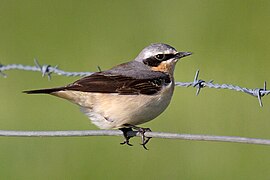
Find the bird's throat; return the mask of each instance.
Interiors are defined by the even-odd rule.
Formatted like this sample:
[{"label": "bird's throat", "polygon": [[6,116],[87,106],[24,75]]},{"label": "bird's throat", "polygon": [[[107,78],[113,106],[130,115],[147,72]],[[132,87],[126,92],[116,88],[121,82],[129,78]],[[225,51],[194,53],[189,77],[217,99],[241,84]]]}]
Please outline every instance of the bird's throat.
[{"label": "bird's throat", "polygon": [[158,71],[167,73],[171,75],[172,77],[173,75],[173,74],[176,62],[170,61],[172,62],[162,62],[156,67],[154,67],[150,68],[154,71]]}]

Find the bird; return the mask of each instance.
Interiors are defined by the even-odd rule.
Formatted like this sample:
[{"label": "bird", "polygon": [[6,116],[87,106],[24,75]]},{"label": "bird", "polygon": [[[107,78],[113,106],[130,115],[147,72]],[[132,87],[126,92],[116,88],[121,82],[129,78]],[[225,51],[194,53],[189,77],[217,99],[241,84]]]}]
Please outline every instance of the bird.
[{"label": "bird", "polygon": [[161,114],[169,105],[173,94],[175,85],[174,80],[174,72],[175,66],[179,59],[191,55],[191,52],[182,52],[178,51],[173,47],[167,44],[161,43],[153,43],[142,50],[135,59],[121,64],[104,71],[96,72],[65,86],[52,88],[24,91],[24,93],[31,94],[48,94],[65,99],[79,106],[82,112],[88,116],[92,123],[101,129],[118,129],[122,131],[125,139],[122,144],[126,144],[132,146],[129,141],[128,131],[137,130],[141,133],[142,139],[141,145],[146,149],[146,145],[151,137],[145,137],[144,133],[152,130],[149,128],[144,128],[136,126],[152,120]]}]

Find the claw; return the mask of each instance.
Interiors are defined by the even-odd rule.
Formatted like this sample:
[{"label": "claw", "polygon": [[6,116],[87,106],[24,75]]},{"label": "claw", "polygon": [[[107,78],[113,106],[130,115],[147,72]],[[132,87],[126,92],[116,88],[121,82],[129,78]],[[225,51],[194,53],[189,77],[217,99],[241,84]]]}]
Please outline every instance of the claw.
[{"label": "claw", "polygon": [[120,143],[122,145],[126,144],[130,146],[134,146],[133,145],[129,143],[129,138],[127,139],[125,139],[124,142]]},{"label": "claw", "polygon": [[138,131],[139,131],[141,135],[142,141],[141,145],[142,145],[144,149],[148,150],[148,147],[147,149],[146,145],[150,140],[152,137],[147,137],[145,136],[145,132],[151,132],[151,129],[149,128],[139,128]]}]

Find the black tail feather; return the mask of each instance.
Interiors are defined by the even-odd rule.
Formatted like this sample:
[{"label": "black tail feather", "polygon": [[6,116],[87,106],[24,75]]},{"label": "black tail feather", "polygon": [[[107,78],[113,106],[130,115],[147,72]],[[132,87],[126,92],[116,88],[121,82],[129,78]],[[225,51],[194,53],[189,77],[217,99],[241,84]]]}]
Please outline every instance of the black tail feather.
[{"label": "black tail feather", "polygon": [[27,91],[23,91],[23,93],[30,94],[51,94],[51,93],[63,90],[65,90],[65,88],[63,87],[58,87],[60,88],[55,88],[45,89],[31,90]]}]

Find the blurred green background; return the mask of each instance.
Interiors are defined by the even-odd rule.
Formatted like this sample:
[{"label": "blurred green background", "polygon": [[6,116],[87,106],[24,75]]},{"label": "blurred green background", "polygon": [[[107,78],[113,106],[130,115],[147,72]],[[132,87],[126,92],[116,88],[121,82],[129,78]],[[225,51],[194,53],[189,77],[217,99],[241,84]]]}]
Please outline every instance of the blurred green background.
[{"label": "blurred green background", "polygon": [[[177,81],[192,81],[196,70],[201,69],[201,78],[207,80],[213,79],[218,83],[229,83],[251,88],[262,87],[265,80],[269,82],[270,48],[270,1],[256,0],[232,0],[132,1],[38,0],[0,0],[0,62],[4,64],[18,63],[32,65],[35,57],[43,64],[58,65],[63,69],[69,71],[97,71],[97,65],[106,70],[114,65],[133,59],[146,46],[155,42],[166,42],[179,50],[195,52],[191,57],[186,58],[177,65],[175,76]],[[121,146],[122,137],[19,138],[18,138],[0,137],[0,179],[169,179],[270,179],[270,147],[265,146],[230,143],[206,142],[154,139],[148,144],[150,151],[145,151],[139,144],[140,138],[132,138],[133,147]],[[245,94],[227,90],[203,89],[199,96],[195,96],[196,89],[177,87],[172,101],[169,107],[161,116],[144,125],[155,131],[201,134],[239,136],[270,139],[270,97],[263,98],[264,108],[259,107],[257,99]],[[8,71],[8,78],[0,78],[1,87],[0,92],[0,125],[2,130],[80,130],[97,129],[74,105],[58,98],[44,95],[27,95],[20,92],[24,90],[64,85],[78,79],[54,75],[51,82],[41,76],[40,72]]]}]

